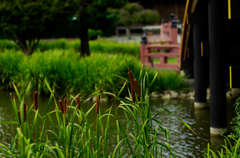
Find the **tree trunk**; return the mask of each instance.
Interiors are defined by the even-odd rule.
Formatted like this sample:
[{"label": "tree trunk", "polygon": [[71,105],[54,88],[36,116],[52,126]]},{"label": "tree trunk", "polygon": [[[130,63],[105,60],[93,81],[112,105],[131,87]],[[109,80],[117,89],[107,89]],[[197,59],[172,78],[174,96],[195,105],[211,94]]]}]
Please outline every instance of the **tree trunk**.
[{"label": "tree trunk", "polygon": [[84,21],[83,19],[87,17],[84,14],[84,9],[86,6],[86,0],[82,0],[82,1],[80,0],[79,6],[79,10],[80,26],[80,36],[81,46],[80,55],[81,57],[90,56],[89,44],[88,31],[88,27],[87,27],[85,23],[84,25]]},{"label": "tree trunk", "polygon": [[36,35],[34,35],[30,38],[31,37],[27,38],[26,36],[19,34],[17,34],[17,39],[15,39],[9,35],[9,34],[4,31],[3,32],[7,38],[8,37],[11,40],[16,44],[17,44],[17,45],[26,56],[31,55],[32,55],[36,46],[39,42],[41,35],[42,34]]},{"label": "tree trunk", "polygon": [[88,33],[88,29],[81,21],[80,23],[80,34],[81,46],[80,55],[81,57],[90,56],[89,43]]},{"label": "tree trunk", "polygon": [[38,38],[37,40],[36,38],[36,42],[34,38],[34,40],[25,39],[18,42],[20,43],[18,44],[23,53],[27,56],[32,55],[36,46],[39,42],[40,39]]}]

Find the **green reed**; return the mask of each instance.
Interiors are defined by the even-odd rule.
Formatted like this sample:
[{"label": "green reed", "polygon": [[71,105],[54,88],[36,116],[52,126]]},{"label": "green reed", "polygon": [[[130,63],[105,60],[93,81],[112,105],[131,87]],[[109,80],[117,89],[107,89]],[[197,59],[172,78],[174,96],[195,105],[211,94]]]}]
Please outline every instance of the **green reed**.
[{"label": "green reed", "polygon": [[[224,145],[222,145],[218,146],[217,151],[212,151],[214,150],[210,149],[210,145],[208,144],[207,150],[205,154],[205,157],[210,158],[239,158],[240,154],[239,155],[240,142],[240,138],[237,139],[229,137],[225,137],[224,141]],[[219,148],[221,149],[218,149]]]},{"label": "green reed", "polygon": [[[12,103],[16,121],[1,122],[0,124],[17,124],[16,134],[10,148],[0,142],[0,149],[5,157],[18,157],[22,158],[29,157],[55,157],[59,158],[88,157],[92,158],[99,157],[110,158],[119,157],[123,157],[123,151],[127,151],[129,157],[163,157],[164,148],[169,152],[170,156],[175,157],[170,147],[170,139],[168,129],[161,124],[156,118],[159,115],[164,111],[170,112],[164,109],[152,117],[149,107],[149,101],[150,89],[157,77],[157,73],[154,77],[152,81],[149,80],[148,73],[143,74],[143,67],[136,82],[133,71],[127,71],[130,78],[130,82],[122,77],[125,81],[119,92],[116,95],[112,93],[102,91],[102,89],[97,89],[87,97],[80,99],[79,95],[75,96],[69,95],[65,96],[64,100],[57,101],[55,88],[53,90],[45,79],[45,83],[50,93],[50,97],[46,113],[43,116],[39,114],[38,97],[38,92],[34,92],[34,103],[27,108],[24,102],[25,97],[30,91],[30,83],[24,91],[19,91],[15,85],[13,84],[17,97],[20,102],[18,106],[14,97],[12,97]],[[117,119],[117,113],[112,115],[112,110],[114,103],[119,99],[120,105],[116,108],[124,110],[125,116],[128,122],[127,127],[123,127],[120,120]],[[115,100],[110,108],[102,112],[100,102],[101,95],[109,95],[114,96]],[[81,108],[81,103],[87,99],[94,96],[98,97],[95,104],[85,113]],[[110,128],[117,136],[117,143],[113,151],[108,151],[108,143],[111,138],[108,133]],[[96,107],[96,120],[93,124],[88,121],[88,116]],[[129,97],[123,98],[120,97],[126,86],[128,87]],[[109,124],[110,119],[115,119],[117,129],[113,129]],[[48,111],[51,101],[55,102],[55,110]],[[45,127],[45,121],[51,121],[52,128]],[[53,120],[54,116],[58,119],[55,123]],[[102,123],[104,118],[107,119],[106,123]],[[180,119],[188,128],[190,128],[185,122]],[[39,84],[38,91],[41,86]],[[135,95],[135,100],[133,99]]]},{"label": "green reed", "polygon": [[223,134],[224,140],[224,144],[218,146],[215,151],[211,149],[209,143],[208,145],[206,153],[205,152],[205,157],[210,158],[210,157],[217,158],[236,158],[240,157],[240,151],[239,153],[240,143],[240,132],[239,115],[240,107],[239,109],[240,102],[240,98],[237,98],[235,104],[234,103],[235,109],[235,111],[237,115],[234,119],[233,117],[233,122],[231,122],[231,126],[233,131],[234,132],[227,136],[224,136]]},{"label": "green reed", "polygon": [[[170,156],[175,157],[171,148],[170,147],[170,135],[168,129],[162,125],[163,124],[156,119],[163,111],[167,112],[171,115],[171,112],[165,109],[163,109],[153,116],[150,110],[149,98],[151,95],[151,88],[155,80],[157,79],[158,73],[154,76],[152,80],[150,80],[147,71],[144,75],[142,68],[138,77],[133,75],[133,70],[128,71],[129,82],[126,78],[119,77],[126,81],[128,87],[129,97],[123,98],[116,96],[120,101],[120,104],[117,109],[122,109],[128,122],[129,127],[125,131],[121,124],[121,120],[117,121],[117,125],[118,133],[122,134],[117,138],[118,143],[120,143],[121,137],[125,144],[121,146],[119,144],[119,150],[118,148],[119,155],[122,155],[122,146],[125,146],[125,148],[129,148],[132,157],[163,157],[163,151],[168,152]],[[185,125],[191,130],[191,128],[183,120],[179,119]],[[135,144],[131,144],[132,140]]]}]

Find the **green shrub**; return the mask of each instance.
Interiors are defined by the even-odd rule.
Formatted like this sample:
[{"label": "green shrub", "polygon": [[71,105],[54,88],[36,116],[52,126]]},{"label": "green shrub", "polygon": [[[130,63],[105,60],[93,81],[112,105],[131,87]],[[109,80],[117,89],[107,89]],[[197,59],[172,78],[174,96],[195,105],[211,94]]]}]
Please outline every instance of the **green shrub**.
[{"label": "green shrub", "polygon": [[233,117],[233,122],[231,122],[232,126],[231,126],[234,133],[231,134],[231,137],[235,138],[239,138],[240,136],[240,96],[236,101],[235,105],[234,103],[235,109],[235,111],[237,115],[234,119]]},{"label": "green shrub", "polygon": [[8,40],[0,40],[0,51],[4,51],[5,49],[9,49],[20,50],[18,46],[13,42]]},{"label": "green shrub", "polygon": [[[26,85],[30,81],[35,84],[35,88],[40,82],[41,92],[49,93],[48,92],[46,85],[42,84],[45,78],[47,80],[53,89],[56,89],[57,94],[72,93],[76,94],[81,93],[87,94],[93,91],[95,87],[102,88],[106,91],[111,92],[115,94],[122,85],[124,81],[114,76],[118,75],[126,78],[128,70],[125,59],[127,59],[130,68],[135,72],[139,72],[141,68],[141,62],[131,55],[123,54],[92,53],[91,57],[80,58],[78,53],[76,53],[72,50],[57,50],[47,51],[43,53],[37,51],[30,57],[26,57],[20,52],[5,50],[0,55],[0,60],[1,68],[0,75],[6,78],[0,85],[4,89],[12,89],[10,82],[19,83],[22,78]],[[160,71],[154,85],[151,90],[156,91],[162,91],[168,89],[178,90],[184,87],[183,82],[183,78],[174,71]],[[148,70],[149,80],[153,79],[154,75],[158,70],[144,68],[144,71]],[[18,87],[21,87],[21,84],[17,84]],[[138,73],[133,75],[138,76]]]},{"label": "green shrub", "polygon": [[20,68],[20,63],[24,63],[26,60],[23,53],[19,52],[17,52],[14,50],[6,50],[0,53],[0,79],[1,77],[0,85],[0,89],[3,90],[8,90],[12,88],[12,86],[11,81],[16,82],[20,82],[21,80],[22,75],[22,71]]},{"label": "green shrub", "polygon": [[96,30],[88,29],[88,33],[89,39],[95,39],[99,36],[98,35],[102,36],[103,34],[101,30]]}]

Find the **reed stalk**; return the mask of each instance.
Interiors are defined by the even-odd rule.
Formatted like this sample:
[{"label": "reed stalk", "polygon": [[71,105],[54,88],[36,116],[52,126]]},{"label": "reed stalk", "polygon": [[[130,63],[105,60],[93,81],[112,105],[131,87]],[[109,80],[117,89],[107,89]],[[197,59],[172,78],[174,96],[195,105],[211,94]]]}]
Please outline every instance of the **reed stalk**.
[{"label": "reed stalk", "polygon": [[34,108],[37,112],[38,108],[38,92],[36,90],[34,93]]},{"label": "reed stalk", "polygon": [[21,115],[19,109],[17,112],[18,114],[19,123],[21,126]]},{"label": "reed stalk", "polygon": [[26,122],[27,109],[27,106],[25,102],[24,104],[24,122]]},{"label": "reed stalk", "polygon": [[134,104],[136,99],[135,96],[135,92],[133,88],[133,86],[131,86],[131,93],[132,101]]},{"label": "reed stalk", "polygon": [[79,109],[80,111],[81,108],[79,95],[78,97],[77,95],[76,99],[77,109]]}]

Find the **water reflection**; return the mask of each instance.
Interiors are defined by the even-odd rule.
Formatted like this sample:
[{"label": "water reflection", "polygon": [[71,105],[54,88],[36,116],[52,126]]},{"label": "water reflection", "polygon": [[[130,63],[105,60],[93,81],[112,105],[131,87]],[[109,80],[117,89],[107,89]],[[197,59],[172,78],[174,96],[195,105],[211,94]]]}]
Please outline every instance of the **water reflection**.
[{"label": "water reflection", "polygon": [[[210,108],[202,109],[194,109],[193,105],[193,101],[189,100],[171,100],[167,101],[159,100],[150,100],[150,108],[152,115],[157,114],[162,108],[167,109],[173,113],[170,115],[166,112],[165,112],[157,118],[160,121],[169,129],[171,138],[171,146],[174,153],[179,157],[203,157],[205,151],[208,143],[210,143],[213,149],[224,141],[221,137],[214,137],[210,138]],[[10,121],[15,119],[14,116],[11,103],[9,93],[0,93],[0,122],[5,121]],[[3,143],[9,145],[13,138],[15,131],[16,126],[12,125],[0,125],[0,143]],[[124,127],[126,127],[127,121],[122,110],[120,108],[116,109],[118,104],[114,105],[113,114],[118,113],[117,118]],[[40,114],[44,115],[47,109],[48,99],[49,98],[43,97],[39,99],[39,104]],[[109,145],[109,151],[112,151],[114,149],[116,142],[116,137],[114,133],[110,129],[109,134],[111,138]],[[228,102],[228,122],[230,122],[231,118],[235,116],[234,113],[233,102]],[[197,136],[176,118],[178,117],[182,119],[191,126],[191,128],[195,131]],[[86,103],[81,105],[84,111],[87,111],[94,103]],[[96,119],[95,109],[89,116],[89,122],[94,122]],[[101,110],[103,111],[110,107],[111,104],[107,103],[101,103]],[[110,124],[110,126],[116,129],[116,119],[112,118]],[[32,98],[28,96],[25,101],[29,105],[33,102]],[[55,109],[55,105],[53,101],[49,108],[50,111]],[[50,121],[45,125],[51,126]],[[107,119],[103,120],[103,124],[106,124],[106,120]],[[126,151],[126,158],[128,154]],[[228,129],[230,126],[228,124]],[[54,122],[54,115],[53,120]]]}]

